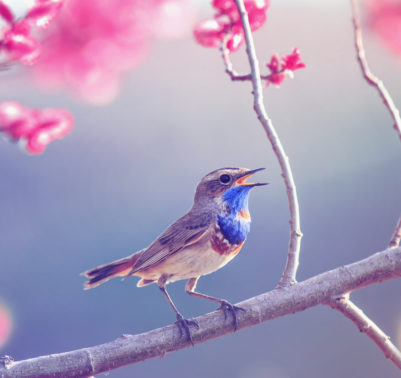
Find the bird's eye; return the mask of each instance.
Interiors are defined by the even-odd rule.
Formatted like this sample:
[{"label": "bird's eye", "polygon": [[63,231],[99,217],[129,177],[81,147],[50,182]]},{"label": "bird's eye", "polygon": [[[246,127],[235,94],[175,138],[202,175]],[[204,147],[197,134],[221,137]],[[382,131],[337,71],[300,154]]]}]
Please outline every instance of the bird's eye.
[{"label": "bird's eye", "polygon": [[227,174],[222,174],[220,177],[220,182],[224,184],[228,184],[231,180],[231,177]]}]

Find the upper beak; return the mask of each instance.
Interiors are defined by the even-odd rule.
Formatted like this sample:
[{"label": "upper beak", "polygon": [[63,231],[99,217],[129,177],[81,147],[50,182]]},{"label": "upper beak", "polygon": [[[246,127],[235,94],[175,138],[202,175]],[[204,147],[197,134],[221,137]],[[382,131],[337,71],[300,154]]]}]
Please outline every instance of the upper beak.
[{"label": "upper beak", "polygon": [[268,185],[268,183],[250,183],[246,182],[247,178],[251,176],[257,172],[266,169],[264,168],[257,168],[259,169],[250,170],[240,175],[236,180],[236,184],[244,186],[259,186]]}]

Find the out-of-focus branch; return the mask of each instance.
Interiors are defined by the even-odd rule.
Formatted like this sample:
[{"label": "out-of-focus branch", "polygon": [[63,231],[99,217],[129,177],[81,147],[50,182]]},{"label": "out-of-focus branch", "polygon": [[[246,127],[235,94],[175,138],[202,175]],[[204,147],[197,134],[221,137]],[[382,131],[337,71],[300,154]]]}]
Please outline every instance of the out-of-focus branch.
[{"label": "out-of-focus branch", "polygon": [[[401,246],[379,252],[363,260],[326,272],[294,285],[283,288],[279,288],[236,304],[247,311],[238,313],[238,331],[276,318],[302,311],[320,304],[327,304],[335,297],[380,282],[401,277]],[[153,358],[162,357],[166,354],[192,346],[180,333],[179,328],[175,324],[137,335],[124,335],[109,343],[58,354],[53,354],[15,362],[10,357],[6,358],[7,363],[0,364],[0,377],[4,378],[19,377],[85,377],[102,373],[130,364],[136,363]],[[196,318],[200,327],[192,331],[194,344],[198,344],[234,332],[231,318],[224,319],[223,311],[215,311]]]},{"label": "out-of-focus branch", "polygon": [[395,248],[399,246],[401,241],[401,215],[400,218],[399,218],[395,229],[391,239],[389,243],[389,248]]},{"label": "out-of-focus branch", "polygon": [[353,322],[358,327],[360,331],[366,334],[383,352],[385,356],[389,359],[401,370],[401,351],[390,341],[390,337],[385,334],[362,310],[351,301],[349,299],[349,295],[343,295],[332,300],[329,304],[329,306],[338,311]]},{"label": "out-of-focus branch", "polygon": [[389,93],[381,80],[371,72],[366,59],[365,52],[363,44],[361,27],[360,26],[360,19],[358,10],[356,0],[350,0],[351,2],[353,17],[353,24],[354,30],[355,46],[357,54],[357,58],[362,71],[363,76],[367,82],[377,90],[381,98],[389,112],[393,120],[394,124],[394,128],[398,134],[398,135],[401,140],[401,120],[399,111],[395,105],[390,94]]},{"label": "out-of-focus branch", "polygon": [[267,135],[280,166],[286,189],[289,204],[290,222],[290,239],[286,265],[279,284],[280,287],[285,287],[296,283],[296,274],[299,263],[300,246],[302,235],[300,227],[300,222],[299,207],[296,189],[289,160],[286,154],[275,129],[272,121],[267,114],[263,101],[263,93],[258,60],[256,54],[251,30],[248,17],[243,0],[235,0],[238,9],[240,13],[242,25],[244,30],[246,50],[251,70],[254,104],[254,109]]}]

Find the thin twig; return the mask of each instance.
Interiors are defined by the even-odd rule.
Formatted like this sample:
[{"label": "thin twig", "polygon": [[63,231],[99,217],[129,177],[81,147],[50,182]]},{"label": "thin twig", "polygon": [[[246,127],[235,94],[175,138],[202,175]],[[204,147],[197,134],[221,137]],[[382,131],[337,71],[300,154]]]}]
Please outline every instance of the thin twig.
[{"label": "thin twig", "polygon": [[251,74],[245,75],[241,75],[236,72],[233,68],[228,49],[225,46],[227,41],[223,40],[220,45],[220,50],[221,54],[225,67],[225,71],[229,76],[232,81],[249,81],[253,80]]},{"label": "thin twig", "polygon": [[399,218],[395,229],[391,239],[389,243],[389,248],[395,248],[399,246],[401,241],[401,215],[400,218]]},{"label": "thin twig", "polygon": [[[379,252],[365,259],[321,274],[304,281],[288,287],[273,290],[236,304],[247,311],[238,313],[238,331],[276,318],[302,311],[320,304],[328,304],[332,298],[354,290],[384,281],[401,277],[401,247]],[[59,354],[55,354],[14,362],[11,357],[7,358],[8,363],[0,366],[0,377],[4,378],[19,377],[81,377],[103,373],[126,365],[140,362],[148,359],[162,357],[168,353],[191,347],[190,343],[180,335],[180,331],[176,325],[168,326],[137,335],[124,335],[112,342]],[[194,343],[198,344],[234,332],[232,318],[225,319],[223,311],[216,311],[196,318],[200,327],[192,331]]]},{"label": "thin twig", "polygon": [[286,265],[279,283],[279,287],[285,287],[296,283],[296,274],[299,263],[299,259],[300,247],[302,235],[300,227],[300,220],[298,200],[294,181],[288,157],[287,156],[271,120],[268,116],[263,103],[263,93],[258,60],[256,54],[251,30],[247,13],[244,5],[243,0],[235,0],[238,9],[240,14],[245,37],[247,55],[251,69],[254,103],[254,109],[264,129],[271,144],[280,166],[286,189],[289,204],[290,222],[290,239]]},{"label": "thin twig", "polygon": [[360,331],[366,334],[383,352],[385,356],[389,359],[401,370],[401,351],[390,341],[390,337],[383,332],[362,310],[351,301],[349,299],[349,295],[344,295],[333,299],[329,304],[331,307],[337,310],[354,323],[358,327]]},{"label": "thin twig", "polygon": [[372,86],[376,88],[381,98],[389,112],[394,122],[394,128],[398,134],[401,140],[401,120],[399,111],[395,105],[390,94],[389,93],[381,80],[371,72],[366,59],[365,52],[363,44],[361,27],[360,26],[360,19],[358,10],[356,0],[350,0],[351,2],[353,17],[354,34],[355,42],[355,46],[357,54],[357,58],[362,71],[363,76],[368,83]]},{"label": "thin twig", "polygon": [[[224,39],[221,44],[219,49],[224,63],[225,69],[225,71],[229,76],[232,81],[252,81],[252,76],[251,74],[243,75],[240,74],[233,69],[233,66],[231,61],[230,56],[229,50],[225,47],[226,42]],[[272,76],[272,74],[267,74],[269,75],[260,75],[261,80],[270,80]],[[285,71],[286,70],[281,71],[277,73],[281,73]]]}]

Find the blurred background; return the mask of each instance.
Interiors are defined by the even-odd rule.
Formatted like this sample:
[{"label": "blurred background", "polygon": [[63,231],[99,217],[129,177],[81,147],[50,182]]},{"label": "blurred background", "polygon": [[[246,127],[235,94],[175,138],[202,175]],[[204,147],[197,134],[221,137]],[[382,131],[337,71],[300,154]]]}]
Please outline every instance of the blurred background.
[{"label": "blurred background", "polygon": [[[33,84],[31,71],[17,68],[1,73],[0,101],[17,101],[32,108],[61,107],[71,110],[76,126],[69,136],[50,145],[41,156],[29,156],[9,140],[0,140],[0,318],[4,319],[0,352],[17,360],[104,343],[126,333],[140,333],[172,323],[176,318],[155,285],[136,289],[137,278],[114,280],[93,290],[83,292],[81,272],[142,249],[192,205],[194,188],[203,175],[223,166],[267,167],[257,178],[271,184],[254,191],[249,200],[253,223],[248,240],[238,257],[220,271],[199,280],[199,291],[237,302],[275,288],[285,264],[288,241],[288,204],[278,165],[264,133],[253,112],[250,83],[232,83],[226,75],[217,49],[205,49],[193,41],[192,24],[213,14],[209,5],[193,2],[188,26],[181,31],[180,38],[168,39],[153,38],[140,65],[123,76],[118,94],[97,106],[66,90],[48,91]],[[294,80],[286,80],[279,89],[271,85],[264,91],[267,110],[273,120],[291,162],[299,196],[303,237],[299,280],[366,257],[386,248],[401,210],[401,146],[388,113],[375,91],[363,80],[355,58],[349,2],[285,1],[270,4],[266,25],[254,35],[261,65],[270,60],[272,53],[288,54],[297,45],[308,68],[297,71]],[[109,377],[215,377],[228,376],[232,378],[395,377],[400,373],[365,335],[339,313],[321,306],[156,359],[110,372]],[[400,279],[359,290],[351,297],[401,347],[401,320]],[[401,107],[401,61],[375,34],[364,31],[367,55],[372,70],[383,80],[397,105]],[[169,286],[169,292],[186,318],[215,310],[215,305],[186,295],[183,281]],[[231,56],[238,72],[248,72],[243,48]]]}]

